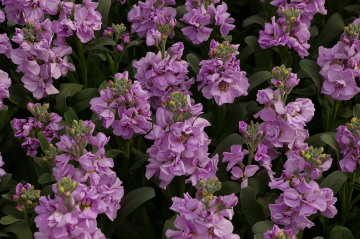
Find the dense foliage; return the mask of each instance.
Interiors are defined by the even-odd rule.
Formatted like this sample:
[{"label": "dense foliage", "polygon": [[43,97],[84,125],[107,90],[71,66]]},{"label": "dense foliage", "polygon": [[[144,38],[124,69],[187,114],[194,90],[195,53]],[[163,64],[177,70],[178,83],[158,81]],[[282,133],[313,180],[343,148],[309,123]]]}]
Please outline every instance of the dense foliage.
[{"label": "dense foliage", "polygon": [[360,238],[360,1],[346,0],[106,0],[0,0],[0,190],[0,238],[60,238],[189,239],[193,238],[254,239],[345,239]]}]

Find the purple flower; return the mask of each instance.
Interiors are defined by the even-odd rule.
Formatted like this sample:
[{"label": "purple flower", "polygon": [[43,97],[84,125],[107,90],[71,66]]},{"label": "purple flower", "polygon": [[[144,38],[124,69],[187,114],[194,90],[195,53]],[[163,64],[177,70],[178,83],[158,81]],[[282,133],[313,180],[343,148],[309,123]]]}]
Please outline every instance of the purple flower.
[{"label": "purple flower", "polygon": [[1,177],[7,173],[4,171],[5,170],[1,168],[2,166],[3,168],[4,164],[3,158],[0,152],[0,178]]},{"label": "purple flower", "polygon": [[248,178],[252,177],[259,169],[259,166],[255,165],[248,165],[243,169],[240,167],[233,167],[231,171],[232,176],[231,179],[236,180],[241,178],[242,179],[241,188],[247,187],[248,185]]},{"label": "purple flower", "polygon": [[4,108],[3,98],[4,99],[9,98],[10,96],[9,92],[9,88],[11,85],[11,80],[6,72],[0,70],[0,110]]},{"label": "purple flower", "polygon": [[241,163],[244,158],[249,152],[248,150],[242,149],[242,145],[232,145],[230,149],[232,151],[230,152],[224,152],[223,155],[224,156],[222,161],[224,162],[228,162],[228,164],[226,168],[227,171],[230,171],[234,166],[239,164],[240,163]]},{"label": "purple flower", "polygon": [[284,238],[284,235],[286,239],[296,239],[296,238],[291,229],[286,230],[282,229],[281,229],[275,224],[272,229],[265,232],[264,235],[264,239],[273,239]]}]

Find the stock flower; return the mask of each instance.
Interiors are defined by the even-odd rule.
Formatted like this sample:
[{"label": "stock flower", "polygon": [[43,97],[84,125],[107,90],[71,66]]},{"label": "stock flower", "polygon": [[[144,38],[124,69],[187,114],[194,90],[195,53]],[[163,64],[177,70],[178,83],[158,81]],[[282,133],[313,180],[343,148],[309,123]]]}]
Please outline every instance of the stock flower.
[{"label": "stock flower", "polygon": [[152,126],[151,119],[151,113],[149,101],[149,93],[141,87],[140,83],[136,80],[133,84],[128,77],[128,73],[127,71],[123,73],[118,73],[114,75],[115,81],[109,81],[107,88],[100,91],[100,97],[93,98],[90,102],[91,106],[90,108],[99,116],[105,128],[109,128],[111,126],[115,135],[120,136],[126,139],[130,139],[135,134],[145,134],[150,131]]},{"label": "stock flower", "polygon": [[281,229],[275,224],[272,229],[265,232],[264,235],[264,239],[277,239],[281,238],[290,239],[296,239],[296,238],[291,229],[286,230],[282,229]]},{"label": "stock flower", "polygon": [[0,70],[0,110],[4,108],[3,98],[4,99],[9,98],[10,94],[9,93],[9,88],[11,85],[11,80],[6,72]]},{"label": "stock flower", "polygon": [[236,97],[247,95],[247,91],[249,86],[248,80],[245,72],[240,70],[240,61],[235,58],[239,53],[237,50],[240,45],[233,45],[228,42],[219,43],[213,40],[210,42],[210,50],[209,55],[213,58],[209,60],[203,60],[200,62],[201,68],[196,79],[201,83],[197,88],[202,91],[205,98],[210,99],[214,98],[217,104],[221,105],[225,103],[232,103]]},{"label": "stock flower", "polygon": [[0,177],[6,174],[6,171],[5,173],[4,169],[1,168],[4,164],[3,158],[0,152]]}]

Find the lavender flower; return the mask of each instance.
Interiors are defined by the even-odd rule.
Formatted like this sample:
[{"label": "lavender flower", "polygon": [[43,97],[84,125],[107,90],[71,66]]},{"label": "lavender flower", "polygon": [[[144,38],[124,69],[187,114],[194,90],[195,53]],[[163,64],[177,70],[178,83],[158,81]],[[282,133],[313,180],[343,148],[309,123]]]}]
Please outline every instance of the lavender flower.
[{"label": "lavender flower", "polygon": [[234,214],[233,207],[238,203],[238,198],[233,194],[225,196],[213,196],[213,193],[221,188],[221,184],[217,178],[211,178],[206,181],[200,181],[199,186],[201,187],[197,192],[197,198],[192,198],[188,193],[184,194],[184,199],[176,197],[172,199],[173,203],[172,207],[170,209],[178,213],[174,225],[179,230],[174,230],[168,229],[166,232],[166,237],[175,239],[188,238],[195,236],[201,238],[241,239],[238,235],[233,234],[233,226],[230,221]]},{"label": "lavender flower", "polygon": [[5,170],[1,168],[3,165],[4,167],[4,163],[3,158],[0,152],[0,176],[1,177],[7,173],[4,171]]},{"label": "lavender flower", "polygon": [[214,98],[217,104],[221,105],[225,103],[232,103],[236,97],[247,95],[247,91],[249,86],[248,80],[245,72],[240,70],[240,61],[235,58],[239,53],[237,50],[240,45],[233,45],[228,42],[219,43],[213,40],[210,42],[210,50],[209,54],[212,59],[208,60],[203,60],[200,62],[201,68],[196,80],[202,82],[197,88],[202,91],[205,98],[209,99]]},{"label": "lavender flower", "polygon": [[117,73],[114,77],[115,81],[109,81],[107,88],[100,91],[100,97],[95,98],[90,101],[91,109],[98,114],[105,128],[112,126],[114,135],[121,136],[126,139],[130,139],[135,133],[140,134],[146,134],[152,128],[151,117],[151,113],[149,101],[149,95],[147,91],[143,90],[138,81],[132,82],[128,78],[128,73],[127,71],[123,73]]},{"label": "lavender flower", "polygon": [[193,105],[190,102],[190,97],[179,92],[174,92],[170,94],[170,99],[165,102],[164,106],[157,109],[156,116],[156,122],[152,130],[145,138],[155,140],[154,144],[147,150],[150,156],[146,172],[146,176],[148,179],[154,176],[158,176],[161,181],[160,187],[165,188],[172,180],[176,176],[186,175],[191,177],[187,181],[195,185],[200,180],[205,180],[214,176],[217,170],[217,165],[218,159],[216,154],[213,158],[209,158],[208,147],[210,140],[204,130],[204,128],[210,125],[208,121],[198,117],[201,113],[202,108],[201,104]]},{"label": "lavender flower", "polygon": [[296,239],[296,238],[291,229],[286,230],[282,229],[281,229],[275,224],[272,229],[264,233],[264,239]]}]

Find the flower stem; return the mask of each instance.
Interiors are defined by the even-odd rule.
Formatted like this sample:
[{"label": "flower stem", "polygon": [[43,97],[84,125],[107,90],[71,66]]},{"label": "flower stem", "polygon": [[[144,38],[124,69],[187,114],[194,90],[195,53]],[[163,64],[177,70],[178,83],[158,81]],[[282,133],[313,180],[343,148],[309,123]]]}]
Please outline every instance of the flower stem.
[{"label": "flower stem", "polygon": [[83,44],[78,38],[76,39],[78,52],[79,57],[81,72],[82,81],[84,85],[84,88],[87,88],[88,84],[87,77],[87,65],[84,52]]}]

